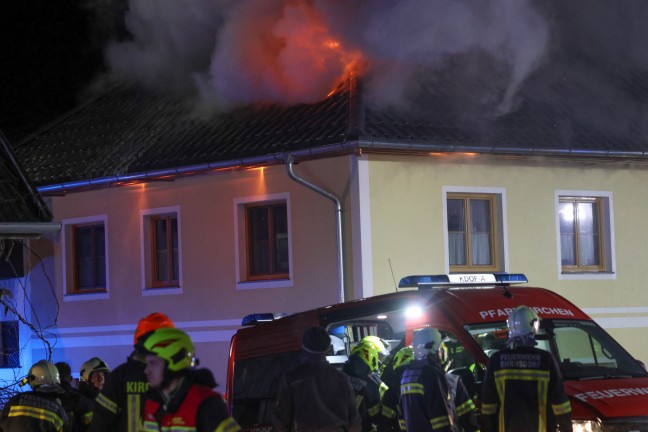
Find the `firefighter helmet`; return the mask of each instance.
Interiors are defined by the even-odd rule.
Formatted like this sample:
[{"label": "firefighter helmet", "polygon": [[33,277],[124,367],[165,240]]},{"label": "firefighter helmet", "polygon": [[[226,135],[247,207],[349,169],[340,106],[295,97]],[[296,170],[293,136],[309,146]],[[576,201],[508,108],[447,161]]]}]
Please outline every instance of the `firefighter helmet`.
[{"label": "firefighter helmet", "polygon": [[363,362],[367,364],[372,372],[378,371],[380,365],[379,358],[379,354],[372,344],[363,341],[351,349],[351,355],[359,357]]},{"label": "firefighter helmet", "polygon": [[395,369],[405,365],[412,361],[414,357],[413,350],[411,346],[405,346],[397,351],[394,358],[393,367]]},{"label": "firefighter helmet", "polygon": [[417,329],[413,331],[412,345],[414,357],[417,359],[423,359],[428,357],[428,355],[435,354],[439,354],[439,350],[441,349],[442,339],[440,332],[436,329],[428,327]]},{"label": "firefighter helmet", "polygon": [[195,353],[193,344],[189,336],[181,330],[174,328],[169,327],[165,328],[160,328],[153,331],[139,341],[136,350],[140,355],[155,355],[162,358],[167,361],[167,367],[170,372],[177,372],[191,367],[195,365],[194,353]]},{"label": "firefighter helmet", "polygon": [[362,342],[366,342],[372,345],[374,348],[383,359],[389,355],[389,342],[377,336],[366,336],[362,338]]},{"label": "firefighter helmet", "polygon": [[539,327],[540,320],[536,312],[529,307],[521,305],[514,309],[508,317],[507,321],[507,325],[510,339],[519,338],[523,338],[536,335]]},{"label": "firefighter helmet", "polygon": [[59,372],[55,365],[45,360],[40,360],[31,367],[26,378],[27,383],[34,389],[42,385],[60,384],[60,377]]},{"label": "firefighter helmet", "polygon": [[174,328],[175,326],[173,322],[163,313],[156,312],[148,315],[140,320],[137,326],[134,337],[134,345],[136,345],[140,337],[150,332],[159,328]]},{"label": "firefighter helmet", "polygon": [[111,371],[110,370],[106,363],[98,357],[94,357],[82,364],[80,372],[80,382],[90,382],[91,375],[95,372],[103,372],[107,373]]}]

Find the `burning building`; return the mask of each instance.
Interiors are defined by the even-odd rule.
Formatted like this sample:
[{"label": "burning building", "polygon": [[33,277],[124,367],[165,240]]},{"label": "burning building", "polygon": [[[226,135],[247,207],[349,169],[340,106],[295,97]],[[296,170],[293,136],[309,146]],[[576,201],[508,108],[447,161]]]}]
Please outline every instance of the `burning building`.
[{"label": "burning building", "polygon": [[[569,5],[552,4],[539,11],[531,2],[487,2],[477,11],[460,2],[396,2],[239,2],[230,8],[179,2],[184,9],[146,8],[147,2],[131,2],[131,39],[108,48],[112,71],[91,100],[16,146],[16,156],[38,190],[48,200],[54,221],[62,224],[61,233],[31,243],[47,272],[29,277],[31,301],[42,322],[57,322],[50,341],[55,360],[68,359],[74,368],[95,354],[115,365],[128,355],[137,319],[153,311],[165,312],[194,338],[200,358],[223,381],[229,338],[245,314],[262,311],[287,313],[395,290],[394,280],[408,274],[520,271],[535,284],[555,289],[586,310],[645,362],[648,351],[629,344],[645,326],[647,299],[640,266],[646,237],[639,225],[648,208],[641,198],[648,175],[646,168],[646,74],[643,68],[616,68],[575,47],[579,34],[559,32],[574,12]],[[49,347],[34,340],[29,356],[42,358]],[[621,317],[628,312],[639,314],[632,320]],[[190,18],[193,26],[177,26]]]}]

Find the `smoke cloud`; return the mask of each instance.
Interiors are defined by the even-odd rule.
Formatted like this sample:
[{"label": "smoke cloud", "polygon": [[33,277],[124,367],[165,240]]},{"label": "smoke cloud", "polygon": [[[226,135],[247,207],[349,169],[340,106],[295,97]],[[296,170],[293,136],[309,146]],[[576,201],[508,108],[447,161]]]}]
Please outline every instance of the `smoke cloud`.
[{"label": "smoke cloud", "polygon": [[[573,114],[576,123],[591,123],[614,135],[640,126],[647,116],[631,82],[616,77],[645,78],[648,65],[648,2],[637,0],[600,1],[582,0],[355,0],[130,0],[125,22],[130,38],[108,46],[107,57],[112,76],[193,94],[204,103],[223,109],[249,103],[311,103],[321,100],[351,73],[361,76],[362,90],[374,108],[396,108],[425,115],[441,106],[456,119],[471,119],[472,126],[500,119],[531,106],[561,106],[562,114]],[[556,128],[575,128],[574,124],[560,126],[558,119]]]}]

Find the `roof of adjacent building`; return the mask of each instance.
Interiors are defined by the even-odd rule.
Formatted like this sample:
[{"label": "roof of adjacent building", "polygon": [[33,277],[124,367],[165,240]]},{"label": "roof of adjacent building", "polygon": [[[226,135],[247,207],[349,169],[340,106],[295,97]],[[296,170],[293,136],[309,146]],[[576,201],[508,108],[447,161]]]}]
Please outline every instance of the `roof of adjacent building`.
[{"label": "roof of adjacent building", "polygon": [[[379,108],[363,96],[359,81],[349,80],[320,102],[290,106],[271,104],[249,106],[206,114],[197,112],[195,106],[177,94],[125,83],[113,84],[93,99],[27,139],[15,148],[15,155],[39,190],[53,185],[61,189],[72,188],[80,182],[88,185],[121,181],[148,175],[176,174],[198,169],[283,161],[287,154],[293,153],[302,157],[314,157],[355,151],[442,152],[471,152],[505,154],[634,159],[648,158],[648,124],[639,113],[648,101],[648,82],[643,75],[610,78],[610,84],[633,96],[635,109],[625,118],[623,128],[603,127],[591,121],[591,117],[606,116],[605,108],[594,109],[571,104],[567,95],[575,90],[566,83],[553,89],[558,96],[552,104],[541,98],[533,98],[533,83],[521,89],[516,108],[500,114],[479,108],[479,100],[471,100],[471,85],[476,89],[484,83],[474,82],[464,86],[464,104],[457,103],[451,90],[441,86],[427,85],[408,110]],[[615,102],[611,99],[609,110],[613,111]]]},{"label": "roof of adjacent building", "polygon": [[[25,224],[51,222],[52,216],[41,196],[33,187],[21,169],[15,158],[4,134],[0,131],[0,238],[3,238],[4,227],[8,224]],[[34,234],[33,224],[26,227],[22,225],[22,234]]]}]

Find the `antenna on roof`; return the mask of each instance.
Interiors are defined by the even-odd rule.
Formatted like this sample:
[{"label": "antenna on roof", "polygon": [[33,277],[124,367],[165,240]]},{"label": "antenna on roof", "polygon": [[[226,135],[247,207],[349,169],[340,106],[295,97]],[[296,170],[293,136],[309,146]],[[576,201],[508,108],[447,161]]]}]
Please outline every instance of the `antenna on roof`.
[{"label": "antenna on roof", "polygon": [[391,261],[388,257],[388,260],[391,272],[395,287],[395,291],[398,292],[398,286],[395,280],[394,272],[391,263]]}]

